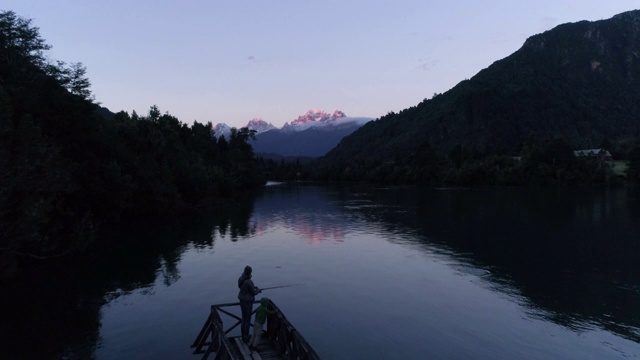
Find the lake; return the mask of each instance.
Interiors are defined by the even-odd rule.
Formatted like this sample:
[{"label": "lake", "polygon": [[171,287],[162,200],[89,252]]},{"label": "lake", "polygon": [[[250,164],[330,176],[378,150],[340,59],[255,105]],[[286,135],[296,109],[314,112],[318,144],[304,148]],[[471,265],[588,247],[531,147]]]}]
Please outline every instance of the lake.
[{"label": "lake", "polygon": [[236,302],[238,290],[236,282],[246,264],[252,266],[255,285],[263,287],[293,284],[297,286],[263,291],[262,295],[271,298],[323,359],[640,359],[640,189],[559,188],[435,189],[400,187],[329,186],[273,183],[237,202],[230,211],[147,226],[117,229],[103,235],[100,256],[87,257],[81,263],[36,265],[18,281],[6,286],[8,297],[2,328],[2,350],[11,358],[179,359],[196,359],[190,347],[206,319],[210,304]]}]

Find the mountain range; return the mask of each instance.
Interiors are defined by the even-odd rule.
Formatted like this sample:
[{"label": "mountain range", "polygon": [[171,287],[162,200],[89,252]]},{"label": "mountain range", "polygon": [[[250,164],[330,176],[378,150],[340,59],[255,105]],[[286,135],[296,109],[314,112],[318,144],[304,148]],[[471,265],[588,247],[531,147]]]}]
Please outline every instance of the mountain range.
[{"label": "mountain range", "polygon": [[[311,109],[290,122],[286,122],[282,128],[277,128],[273,125],[260,118],[255,118],[249,121],[246,127],[250,130],[256,130],[256,139],[250,142],[256,154],[271,157],[320,157],[336,146],[343,137],[350,134],[372,119],[367,117],[348,117],[344,112],[337,110],[332,113],[328,113],[318,109]],[[223,123],[219,123],[213,128],[214,136],[219,137],[223,135],[228,138],[231,132],[231,127]]]}]

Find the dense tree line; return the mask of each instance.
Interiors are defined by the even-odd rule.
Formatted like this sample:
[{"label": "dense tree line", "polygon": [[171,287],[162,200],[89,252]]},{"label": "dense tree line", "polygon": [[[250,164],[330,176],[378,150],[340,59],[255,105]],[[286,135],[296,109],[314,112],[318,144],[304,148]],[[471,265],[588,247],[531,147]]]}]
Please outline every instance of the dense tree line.
[{"label": "dense tree line", "polygon": [[371,154],[365,157],[320,159],[299,171],[305,180],[346,181],[363,181],[372,183],[432,186],[517,186],[540,185],[583,185],[588,184],[613,185],[628,182],[640,183],[640,140],[619,142],[603,141],[603,149],[610,149],[616,160],[627,164],[626,174],[614,170],[614,163],[601,157],[576,157],[574,153],[575,147],[563,138],[539,139],[532,135],[520,145],[514,154],[508,154],[498,149],[481,149],[471,146],[459,144],[455,146],[447,153],[436,153],[426,141],[413,151],[408,148],[398,150],[393,158],[389,159],[383,154]]},{"label": "dense tree line", "polygon": [[256,167],[252,149],[248,141],[255,134],[245,128],[233,131],[228,139],[212,137],[212,123],[187,125],[168,113],[162,114],[155,104],[145,116],[123,112],[106,117],[97,114],[105,112],[94,101],[84,67],[81,63],[69,64],[49,59],[45,52],[50,48],[30,21],[10,11],[0,12],[0,170],[0,265],[7,266],[20,256],[46,258],[64,255],[81,249],[100,223],[116,219],[173,214],[195,208],[230,194],[255,186],[264,182]]},{"label": "dense tree line", "polygon": [[315,158],[303,157],[282,157],[278,159],[270,158],[266,158],[262,156],[258,156],[257,159],[258,167],[265,178],[271,181],[296,181],[305,179],[307,180],[311,177],[309,164],[314,162]]}]

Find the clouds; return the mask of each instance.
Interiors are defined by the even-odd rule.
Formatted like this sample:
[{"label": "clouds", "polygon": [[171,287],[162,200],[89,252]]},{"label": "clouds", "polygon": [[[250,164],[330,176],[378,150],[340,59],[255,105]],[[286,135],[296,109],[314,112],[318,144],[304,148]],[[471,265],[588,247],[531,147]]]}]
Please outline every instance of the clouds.
[{"label": "clouds", "polygon": [[419,64],[417,68],[423,71],[430,71],[435,67],[437,66],[440,61],[439,59],[425,58],[419,58],[418,61]]}]

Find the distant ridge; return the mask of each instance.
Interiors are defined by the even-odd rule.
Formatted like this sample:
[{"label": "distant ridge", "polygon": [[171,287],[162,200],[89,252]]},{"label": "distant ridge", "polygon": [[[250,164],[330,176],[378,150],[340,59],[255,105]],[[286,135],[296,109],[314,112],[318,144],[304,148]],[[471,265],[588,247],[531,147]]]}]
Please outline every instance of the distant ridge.
[{"label": "distant ridge", "polygon": [[440,154],[446,154],[459,145],[487,153],[493,152],[515,154],[525,141],[532,136],[539,139],[561,137],[577,148],[595,148],[605,139],[615,141],[640,136],[640,11],[634,10],[617,15],[610,19],[592,22],[584,21],[560,25],[551,30],[529,37],[520,49],[511,55],[494,63],[470,79],[462,81],[450,90],[397,113],[391,113],[362,127],[346,138],[323,159],[326,163],[346,162],[383,162],[416,155],[421,147],[430,147]]},{"label": "distant ridge", "polygon": [[320,157],[336,146],[343,138],[357,130],[363,124],[355,121],[333,126],[312,127],[299,131],[291,131],[286,128],[273,130],[258,134],[255,141],[251,143],[257,155],[273,153],[287,157]]}]

